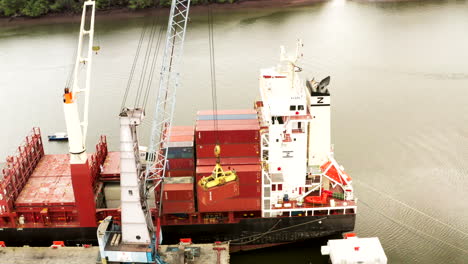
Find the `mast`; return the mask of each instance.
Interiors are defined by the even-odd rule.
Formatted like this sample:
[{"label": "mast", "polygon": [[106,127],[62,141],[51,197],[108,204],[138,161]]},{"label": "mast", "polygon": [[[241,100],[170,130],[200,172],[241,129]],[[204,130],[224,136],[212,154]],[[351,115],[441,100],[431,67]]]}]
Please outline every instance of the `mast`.
[{"label": "mast", "polygon": [[[64,111],[67,130],[69,141],[70,165],[73,189],[76,190],[74,194],[79,216],[80,226],[85,227],[91,227],[96,226],[94,193],[93,190],[90,168],[88,162],[86,150],[86,139],[88,123],[88,114],[91,71],[92,67],[92,52],[94,31],[95,1],[86,1],[83,5],[76,60],[73,71],[73,82],[71,87],[66,87],[64,93]],[[79,86],[80,75],[79,68],[80,64],[86,65],[86,70],[84,87]],[[84,93],[83,116],[81,122],[78,106],[78,95]],[[87,15],[88,11],[92,11],[88,19]],[[83,46],[87,42],[86,48]]]}]

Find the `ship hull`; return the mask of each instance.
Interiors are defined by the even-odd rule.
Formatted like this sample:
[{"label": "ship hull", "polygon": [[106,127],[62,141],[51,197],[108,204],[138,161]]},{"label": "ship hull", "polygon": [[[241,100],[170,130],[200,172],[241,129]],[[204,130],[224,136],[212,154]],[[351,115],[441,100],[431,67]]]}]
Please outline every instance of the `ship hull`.
[{"label": "ship hull", "polygon": [[[348,215],[310,216],[302,217],[260,218],[252,218],[242,219],[239,223],[225,224],[208,224],[174,225],[163,226],[163,244],[177,244],[180,238],[192,238],[193,243],[212,243],[216,241],[231,241],[231,251],[246,250],[278,245],[334,235],[353,230],[355,222],[356,215],[350,214]],[[7,246],[21,246],[25,245],[36,246],[46,246],[51,245],[53,241],[64,241],[67,246],[75,246],[79,244],[97,244],[96,235],[96,228],[26,228],[22,229],[10,228],[4,228],[0,233],[0,240],[6,242]]]},{"label": "ship hull", "polygon": [[163,226],[163,244],[170,244],[178,243],[180,238],[189,237],[196,243],[212,243],[215,241],[230,241],[231,247],[231,251],[246,250],[259,248],[307,240],[339,234],[353,230],[355,222],[356,215],[352,214],[348,215],[337,215],[294,217],[268,218],[260,218],[242,219],[239,223],[233,224],[188,225]]}]

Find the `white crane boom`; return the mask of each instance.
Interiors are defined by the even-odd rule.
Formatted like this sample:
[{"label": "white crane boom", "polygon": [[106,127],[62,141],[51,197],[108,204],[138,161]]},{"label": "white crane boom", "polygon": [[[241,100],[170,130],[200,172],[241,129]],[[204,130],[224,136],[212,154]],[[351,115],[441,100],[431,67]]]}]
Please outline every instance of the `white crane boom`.
[{"label": "white crane boom", "polygon": [[[76,59],[73,71],[73,82],[71,87],[66,87],[64,98],[64,106],[65,118],[69,140],[69,146],[71,157],[70,164],[80,164],[85,163],[87,158],[86,153],[86,140],[88,121],[90,85],[92,65],[92,60],[94,31],[95,9],[95,1],[84,1]],[[83,120],[81,123],[78,109],[77,100],[77,95],[84,92],[83,116]],[[86,67],[85,81],[83,89],[79,86],[80,76],[79,66],[83,63]],[[91,14],[89,18],[87,16],[88,7],[91,9]],[[87,37],[87,44],[86,49],[84,48],[85,37]],[[89,28],[85,28],[85,24],[89,26]]]}]

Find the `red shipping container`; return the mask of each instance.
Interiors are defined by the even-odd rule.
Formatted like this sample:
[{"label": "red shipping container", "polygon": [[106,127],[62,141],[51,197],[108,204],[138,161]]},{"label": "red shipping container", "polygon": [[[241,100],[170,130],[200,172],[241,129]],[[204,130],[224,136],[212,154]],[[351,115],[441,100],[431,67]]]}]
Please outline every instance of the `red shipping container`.
[{"label": "red shipping container", "polygon": [[[236,109],[234,110],[217,110],[216,113],[218,115],[229,115],[248,114],[257,114],[256,110],[254,109]],[[197,115],[213,115],[214,111],[212,110],[199,110],[201,111],[197,111]]]},{"label": "red shipping container", "polygon": [[208,205],[203,204],[202,202],[198,201],[198,212],[218,212],[241,211],[257,211],[261,210],[261,198],[232,198],[230,199],[226,199],[222,201]]},{"label": "red shipping container", "polygon": [[252,184],[246,185],[240,184],[239,189],[239,198],[261,198],[261,184]]},{"label": "red shipping container", "polygon": [[[221,149],[221,156],[226,157],[240,157],[259,156],[260,150],[260,145],[257,143],[249,143],[247,144],[224,144],[220,145]],[[214,152],[215,144],[208,144],[206,145],[197,145],[196,154],[197,158],[215,158]]]},{"label": "red shipping container", "polygon": [[166,177],[181,177],[192,176],[192,178],[195,174],[195,170],[194,169],[190,170],[184,169],[175,169],[173,170],[166,170]]},{"label": "red shipping container", "polygon": [[[222,126],[229,125],[259,125],[259,121],[256,119],[243,119],[239,120],[233,119],[235,120],[218,120],[217,122],[219,126],[224,125]],[[202,126],[201,127],[205,126],[209,126],[214,125],[214,121],[212,120],[197,120],[196,123],[196,127]]]},{"label": "red shipping container", "polygon": [[[253,165],[260,164],[260,158],[258,157],[221,157],[220,159],[220,163],[222,166],[229,165]],[[216,163],[216,158],[198,158],[196,164],[198,166],[214,166]]]},{"label": "red shipping container", "polygon": [[162,196],[164,202],[169,201],[194,201],[194,192],[193,177],[178,177],[176,178],[164,178],[163,194],[163,198]]},{"label": "red shipping container", "polygon": [[[261,165],[233,165],[231,166],[224,166],[223,169],[228,170],[234,169],[239,179],[239,184],[243,185],[248,184],[261,184]],[[196,183],[204,176],[210,176],[215,166],[197,166],[196,171]]]},{"label": "red shipping container", "polygon": [[197,127],[196,134],[196,144],[199,145],[212,144],[216,144],[218,139],[220,144],[245,143],[259,143],[259,129],[260,129],[258,125],[226,125],[224,126],[219,126],[217,131],[214,131],[214,126],[205,126]]},{"label": "red shipping container", "polygon": [[195,132],[193,127],[191,131],[179,130],[181,131],[172,131],[171,133],[171,137],[174,136],[192,136],[196,133]]},{"label": "red shipping container", "polygon": [[187,142],[194,141],[194,135],[177,135],[171,134],[169,142]]},{"label": "red shipping container", "polygon": [[213,203],[220,202],[228,198],[231,198],[239,196],[239,183],[236,179],[236,181],[232,181],[220,186],[213,187],[206,190],[197,183],[197,195],[199,203],[202,203],[206,205],[209,205]]},{"label": "red shipping container", "polygon": [[173,170],[180,169],[189,170],[193,170],[194,168],[194,160],[191,158],[181,158],[179,159],[168,159],[167,166],[166,170]]},{"label": "red shipping container", "polygon": [[194,127],[192,126],[172,126],[171,129],[172,132],[177,131],[193,131],[194,129]]},{"label": "red shipping container", "polygon": [[164,201],[162,206],[163,208],[163,214],[167,214],[188,213],[194,213],[195,211],[194,201],[190,201]]}]

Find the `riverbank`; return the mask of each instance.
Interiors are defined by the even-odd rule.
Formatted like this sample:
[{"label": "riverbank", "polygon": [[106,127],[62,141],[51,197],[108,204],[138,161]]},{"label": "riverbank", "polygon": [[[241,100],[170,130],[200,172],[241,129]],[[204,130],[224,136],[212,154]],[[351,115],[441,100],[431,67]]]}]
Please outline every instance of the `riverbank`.
[{"label": "riverbank", "polygon": [[[215,11],[224,11],[246,9],[279,8],[297,7],[311,5],[320,2],[324,2],[328,0],[249,0],[245,0],[229,4],[223,4],[215,3],[208,5],[199,5],[191,6],[190,13],[198,13],[205,12],[209,6]],[[25,17],[0,17],[0,27],[13,27],[25,25],[50,24],[69,23],[75,23],[80,21],[81,17],[81,13],[51,13],[37,18]],[[118,20],[122,19],[144,17],[150,15],[166,14],[168,12],[168,8],[160,7],[152,8],[137,10],[131,10],[127,8],[118,8],[106,10],[100,10],[96,11],[96,17],[100,20]]]}]

